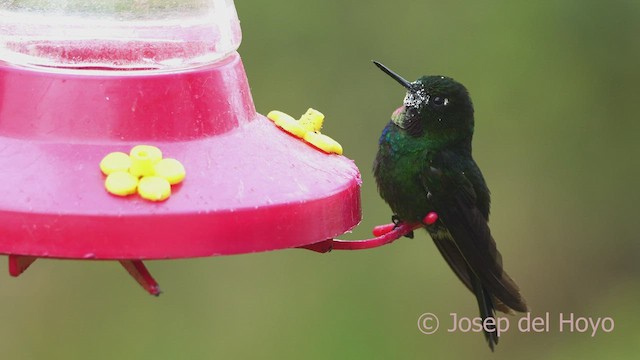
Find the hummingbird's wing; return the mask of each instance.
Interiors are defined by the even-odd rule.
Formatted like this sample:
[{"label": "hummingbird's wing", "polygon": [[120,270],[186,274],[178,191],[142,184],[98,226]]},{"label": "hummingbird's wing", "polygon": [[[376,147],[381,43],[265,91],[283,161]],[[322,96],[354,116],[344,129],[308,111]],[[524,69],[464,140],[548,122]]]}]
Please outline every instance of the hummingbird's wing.
[{"label": "hummingbird's wing", "polygon": [[439,218],[459,251],[457,254],[449,244],[442,248],[446,251],[445,257],[460,279],[471,289],[475,288],[469,274],[465,278],[463,265],[458,255],[462,257],[468,267],[478,278],[488,291],[505,305],[517,311],[526,312],[527,307],[517,285],[503,270],[501,256],[491,235],[487,220],[476,204],[477,197],[471,182],[460,168],[461,158],[452,152],[442,151],[431,157],[431,161],[427,162],[421,174],[421,180],[434,205]]},{"label": "hummingbird's wing", "polygon": [[[476,294],[471,279],[472,272],[470,271],[467,263],[451,236],[446,229],[442,229],[434,231],[429,231],[434,243],[447,263],[460,280],[472,293]],[[512,313],[512,310],[501,302],[500,300],[493,296],[491,301],[495,304],[496,309],[504,313]]]}]

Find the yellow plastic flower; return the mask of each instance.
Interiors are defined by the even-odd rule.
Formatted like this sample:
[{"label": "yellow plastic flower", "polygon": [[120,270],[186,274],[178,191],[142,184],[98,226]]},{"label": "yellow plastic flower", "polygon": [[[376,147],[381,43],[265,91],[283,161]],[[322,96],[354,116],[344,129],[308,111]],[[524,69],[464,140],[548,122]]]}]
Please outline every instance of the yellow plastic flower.
[{"label": "yellow plastic flower", "polygon": [[322,150],[328,153],[334,153],[342,156],[343,151],[342,147],[338,142],[331,138],[323,134],[313,132],[309,132],[305,134],[304,140],[309,143]]},{"label": "yellow plastic flower", "polygon": [[331,138],[320,133],[324,119],[324,115],[320,112],[310,107],[306,113],[302,115],[300,119],[296,120],[288,114],[275,110],[268,113],[267,117],[275,123],[279,127],[285,131],[297,137],[302,139],[317,148],[327,153],[334,153],[340,155],[343,153],[342,147],[338,142]]},{"label": "yellow plastic flower", "polygon": [[114,172],[119,171],[128,172],[131,165],[131,158],[126,154],[122,152],[112,152],[103,158],[100,164],[100,169],[106,176]]},{"label": "yellow plastic flower", "polygon": [[140,179],[138,186],[138,193],[142,198],[153,201],[162,201],[167,199],[171,194],[171,186],[168,180],[165,179],[158,176],[145,176]]},{"label": "yellow plastic flower", "polygon": [[135,193],[138,185],[138,178],[126,171],[115,171],[108,175],[105,181],[105,187],[108,192],[115,195],[121,196],[125,196],[130,195]]},{"label": "yellow plastic flower", "polygon": [[135,176],[147,176],[154,175],[154,165],[162,159],[162,153],[159,148],[147,145],[137,145],[130,151],[131,165],[130,172]]},{"label": "yellow plastic flower", "polygon": [[178,160],[170,158],[166,158],[161,160],[154,165],[154,171],[155,175],[165,179],[172,185],[180,183],[186,176],[186,172],[184,167]]},{"label": "yellow plastic flower", "polygon": [[171,185],[177,184],[184,180],[186,173],[184,166],[177,160],[169,158],[163,160],[161,150],[155,146],[145,145],[138,145],[133,148],[128,155],[122,152],[113,152],[104,157],[100,163],[100,169],[107,177],[105,181],[105,188],[109,193],[120,196],[126,196],[137,192],[142,198],[153,201],[159,201],[166,200],[171,194]]},{"label": "yellow plastic flower", "polygon": [[299,138],[303,138],[305,134],[308,130],[303,126],[299,122],[289,115],[285,113],[278,111],[272,111],[268,113],[267,117],[273,121],[276,125],[284,130],[289,133]]},{"label": "yellow plastic flower", "polygon": [[322,127],[324,119],[324,115],[320,112],[312,108],[309,108],[306,113],[302,115],[299,121],[304,128],[308,131],[317,132],[319,133]]}]

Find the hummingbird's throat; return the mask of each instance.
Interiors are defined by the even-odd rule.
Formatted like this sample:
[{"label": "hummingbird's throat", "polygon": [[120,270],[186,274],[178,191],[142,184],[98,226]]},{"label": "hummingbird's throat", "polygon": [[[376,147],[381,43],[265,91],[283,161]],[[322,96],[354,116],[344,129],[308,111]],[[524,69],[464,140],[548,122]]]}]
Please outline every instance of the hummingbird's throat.
[{"label": "hummingbird's throat", "polygon": [[403,118],[404,120],[404,113],[406,109],[405,106],[401,106],[392,113],[391,118],[392,122],[399,127],[403,129],[405,128]]},{"label": "hummingbird's throat", "polygon": [[424,89],[419,89],[417,90],[409,90],[406,95],[404,99],[404,103],[405,107],[419,108],[421,105],[425,104],[425,105],[429,103],[429,96]]}]

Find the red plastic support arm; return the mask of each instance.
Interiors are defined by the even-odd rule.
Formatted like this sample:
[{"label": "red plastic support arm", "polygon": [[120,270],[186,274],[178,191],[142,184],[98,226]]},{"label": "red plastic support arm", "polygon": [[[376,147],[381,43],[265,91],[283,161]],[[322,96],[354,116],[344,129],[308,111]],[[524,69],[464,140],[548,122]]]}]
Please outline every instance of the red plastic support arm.
[{"label": "red plastic support arm", "polygon": [[133,278],[150,294],[158,297],[161,293],[159,286],[155,279],[152,277],[150,273],[141,260],[121,260],[119,261],[122,265]]},{"label": "red plastic support arm", "polygon": [[423,226],[423,224],[417,223],[401,223],[397,225],[392,223],[378,226],[373,229],[374,238],[359,240],[328,239],[317,243],[300,247],[306,249],[322,253],[328,252],[332,250],[357,250],[370,249],[389,244],[407,234]]},{"label": "red plastic support arm", "polygon": [[10,254],[8,260],[9,268],[9,272],[11,276],[16,277],[22,274],[37,258],[37,257],[17,255]]},{"label": "red plastic support arm", "polygon": [[389,244],[398,239],[425,225],[430,226],[437,222],[439,218],[437,213],[432,211],[427,214],[421,223],[409,223],[401,222],[397,224],[393,223],[376,226],[372,232],[375,237],[362,240],[353,240],[329,239],[316,243],[299,247],[317,252],[324,253],[334,250],[358,250],[369,249]]}]

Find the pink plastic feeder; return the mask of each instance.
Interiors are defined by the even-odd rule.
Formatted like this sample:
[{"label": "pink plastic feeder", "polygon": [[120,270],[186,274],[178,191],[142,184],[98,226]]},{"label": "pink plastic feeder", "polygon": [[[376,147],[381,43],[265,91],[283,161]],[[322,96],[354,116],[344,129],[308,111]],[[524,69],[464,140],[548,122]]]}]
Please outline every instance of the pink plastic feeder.
[{"label": "pink plastic feeder", "polygon": [[[141,260],[183,258],[238,254],[299,247],[321,252],[333,249],[363,249],[384,245],[417,228],[420,224],[387,225],[376,229],[378,238],[350,242],[332,239],[356,226],[361,217],[359,171],[352,161],[340,155],[324,153],[276,127],[271,121],[256,113],[240,56],[236,51],[240,42],[240,31],[233,0],[183,2],[173,7],[154,7],[155,2],[136,1],[129,6],[107,2],[75,1],[65,6],[46,2],[24,6],[12,3],[0,5],[0,166],[3,176],[0,186],[0,253],[8,254],[10,275],[18,276],[37,258],[116,260],[151,294],[159,294],[158,286]],[[133,195],[122,197],[105,192],[105,177],[98,167],[103,156],[116,151],[126,152],[139,143],[159,147],[166,156],[177,159],[186,167],[186,180],[172,187],[172,195],[166,201],[152,202]]]},{"label": "pink plastic feeder", "polygon": [[[0,183],[0,253],[9,254],[10,273],[16,277],[38,257],[117,260],[153,295],[160,291],[140,260],[239,254],[304,246],[337,236],[354,227],[360,221],[359,173],[357,167],[346,157],[326,154],[281,131],[270,121],[256,113],[240,57],[236,52],[241,36],[232,0],[168,9],[121,9],[98,7],[88,8],[22,8],[18,5],[1,5],[0,18],[0,165],[5,175]],[[136,196],[120,197],[107,193],[98,164],[108,152],[127,151],[139,143],[158,146],[166,156],[180,160],[188,172],[185,181],[173,187],[173,195],[164,202],[151,202]]]}]

